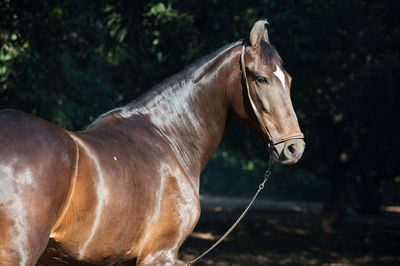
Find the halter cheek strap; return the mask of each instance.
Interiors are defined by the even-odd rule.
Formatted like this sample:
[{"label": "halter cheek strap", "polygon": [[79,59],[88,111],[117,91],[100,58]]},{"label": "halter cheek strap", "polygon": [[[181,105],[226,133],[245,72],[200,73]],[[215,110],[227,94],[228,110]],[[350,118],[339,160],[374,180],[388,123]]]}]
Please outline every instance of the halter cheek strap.
[{"label": "halter cheek strap", "polygon": [[247,91],[247,94],[253,110],[255,114],[263,132],[267,135],[269,144],[268,145],[269,148],[274,148],[272,147],[276,145],[284,142],[289,140],[298,139],[304,139],[304,135],[301,133],[297,133],[273,139],[270,133],[264,124],[261,118],[261,116],[257,109],[253,99],[250,94],[250,88],[248,82],[244,57],[245,51],[245,44],[243,44],[241,54],[241,67]]}]

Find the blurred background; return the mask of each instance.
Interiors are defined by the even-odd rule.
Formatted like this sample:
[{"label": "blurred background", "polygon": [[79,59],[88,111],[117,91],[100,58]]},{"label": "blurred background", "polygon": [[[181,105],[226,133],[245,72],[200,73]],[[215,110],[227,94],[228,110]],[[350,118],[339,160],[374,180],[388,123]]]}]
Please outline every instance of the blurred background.
[{"label": "blurred background", "polygon": [[[315,239],[320,239],[321,243],[334,242],[334,246],[327,246],[325,251],[309,248],[309,254],[295,253],[292,260],[286,261],[278,256],[291,257],[280,249],[265,261],[256,259],[249,264],[244,262],[237,265],[292,264],[307,265],[339,262],[346,265],[400,263],[395,251],[400,249],[400,183],[399,98],[400,59],[399,5],[397,0],[368,1],[364,0],[317,1],[313,0],[264,1],[242,0],[131,1],[103,0],[20,1],[2,0],[0,5],[0,108],[14,108],[43,117],[69,130],[80,130],[105,111],[125,104],[167,77],[177,72],[195,60],[229,43],[248,38],[251,27],[257,19],[266,18],[270,21],[269,32],[271,43],[276,46],[284,61],[284,67],[292,76],[292,99],[307,145],[303,158],[297,165],[289,167],[276,166],[270,180],[261,196],[268,207],[284,202],[288,204],[282,210],[298,212],[286,216],[278,212],[280,208],[269,207],[270,215],[278,215],[274,221],[266,220],[267,210],[256,209],[254,217],[249,219],[232,239],[244,232],[249,236],[255,225],[251,221],[264,221],[265,230],[272,230],[276,220],[280,223],[299,221],[286,227],[304,230],[291,232],[294,238],[310,231],[309,240],[290,244],[305,247]],[[201,177],[201,195],[206,200],[214,197],[249,198],[255,192],[267,165],[268,155],[264,146],[241,123],[234,123]],[[216,208],[212,203],[199,224],[200,229],[215,225],[216,211],[226,219],[236,213],[233,207]],[[184,256],[189,257],[201,251],[192,248],[190,243],[206,247],[213,237],[192,237],[183,249]],[[339,260],[346,256],[337,246],[351,241],[343,236],[354,234],[352,253],[347,260]],[[223,256],[209,264],[236,265]],[[284,232],[277,229],[277,238],[282,241]],[[271,251],[275,242],[263,242]],[[301,256],[311,259],[301,262]],[[254,239],[261,235],[256,230]]]}]

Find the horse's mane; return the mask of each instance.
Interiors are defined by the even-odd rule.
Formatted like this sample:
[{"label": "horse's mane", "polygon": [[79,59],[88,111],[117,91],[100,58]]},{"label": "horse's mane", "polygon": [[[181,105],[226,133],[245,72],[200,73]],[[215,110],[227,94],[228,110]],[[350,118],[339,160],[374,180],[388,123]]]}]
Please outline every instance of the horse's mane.
[{"label": "horse's mane", "polygon": [[108,116],[116,114],[124,110],[131,110],[141,106],[149,100],[160,94],[164,90],[178,83],[186,81],[193,78],[195,72],[201,67],[212,61],[215,58],[234,47],[243,44],[243,40],[239,40],[239,41],[226,45],[222,47],[216,51],[197,60],[176,74],[155,85],[141,95],[124,106],[113,109],[101,115],[94,120],[87,128],[91,127],[98,123]]},{"label": "horse's mane", "polygon": [[262,59],[264,64],[275,65],[281,67],[283,62],[280,56],[274,46],[268,43],[263,40],[261,40]]},{"label": "horse's mane", "polygon": [[226,45],[216,51],[197,60],[176,74],[175,74],[159,83],[155,85],[145,92],[142,95],[128,103],[125,107],[126,108],[132,107],[133,108],[150,99],[157,95],[165,89],[175,85],[176,84],[194,78],[194,73],[200,68],[210,62],[221,54],[230,49],[238,45],[243,43],[243,41],[238,41],[233,43]]},{"label": "horse's mane", "polygon": [[[243,40],[239,40],[239,41],[226,45],[216,51],[197,60],[176,74],[155,85],[150,89],[146,91],[140,96],[124,106],[113,109],[101,115],[93,122],[87,128],[91,127],[103,120],[110,115],[115,115],[123,111],[129,111],[142,106],[149,101],[162,93],[163,90],[175,86],[180,83],[184,83],[193,80],[199,80],[208,70],[207,64],[211,64],[215,63],[213,59],[218,58],[218,57],[234,47],[245,44]],[[264,41],[261,41],[262,60],[264,64],[271,64],[281,66],[282,64],[282,60],[274,46]],[[199,73],[199,69],[201,69],[201,73]]]}]

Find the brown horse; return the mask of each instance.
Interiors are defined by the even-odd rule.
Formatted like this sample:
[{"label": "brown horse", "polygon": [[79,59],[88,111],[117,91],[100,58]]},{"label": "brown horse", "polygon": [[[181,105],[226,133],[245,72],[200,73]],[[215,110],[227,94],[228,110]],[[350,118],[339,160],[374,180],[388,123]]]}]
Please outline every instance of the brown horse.
[{"label": "brown horse", "polygon": [[69,132],[40,118],[17,111],[5,110],[0,113],[0,265],[34,265],[45,250],[50,237],[59,251],[77,261],[100,264],[113,264],[125,261],[136,261],[136,265],[174,265],[179,247],[193,230],[200,215],[199,192],[199,177],[232,120],[238,118],[263,140],[275,161],[285,164],[297,163],[302,154],[305,146],[290,97],[291,76],[283,69],[281,60],[277,52],[269,42],[265,20],[259,20],[254,26],[250,34],[250,44],[236,42],[199,61],[184,71],[152,89],[141,98],[123,107],[115,109],[103,115],[86,129],[78,132]]}]

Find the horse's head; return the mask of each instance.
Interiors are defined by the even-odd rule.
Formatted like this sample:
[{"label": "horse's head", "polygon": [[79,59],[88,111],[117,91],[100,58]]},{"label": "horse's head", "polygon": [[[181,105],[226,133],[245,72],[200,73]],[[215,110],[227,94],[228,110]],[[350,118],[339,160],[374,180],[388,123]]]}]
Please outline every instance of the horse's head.
[{"label": "horse's head", "polygon": [[291,78],[289,74],[284,70],[280,56],[275,49],[270,43],[266,26],[269,23],[265,20],[261,20],[255,23],[250,33],[250,45],[243,45],[241,55],[242,83],[244,90],[243,96],[247,104],[243,107],[249,115],[245,121],[256,134],[262,137],[268,146],[270,153],[275,161],[285,164],[292,164],[297,162],[302,155],[305,147],[305,143],[292,104],[290,96]]}]

